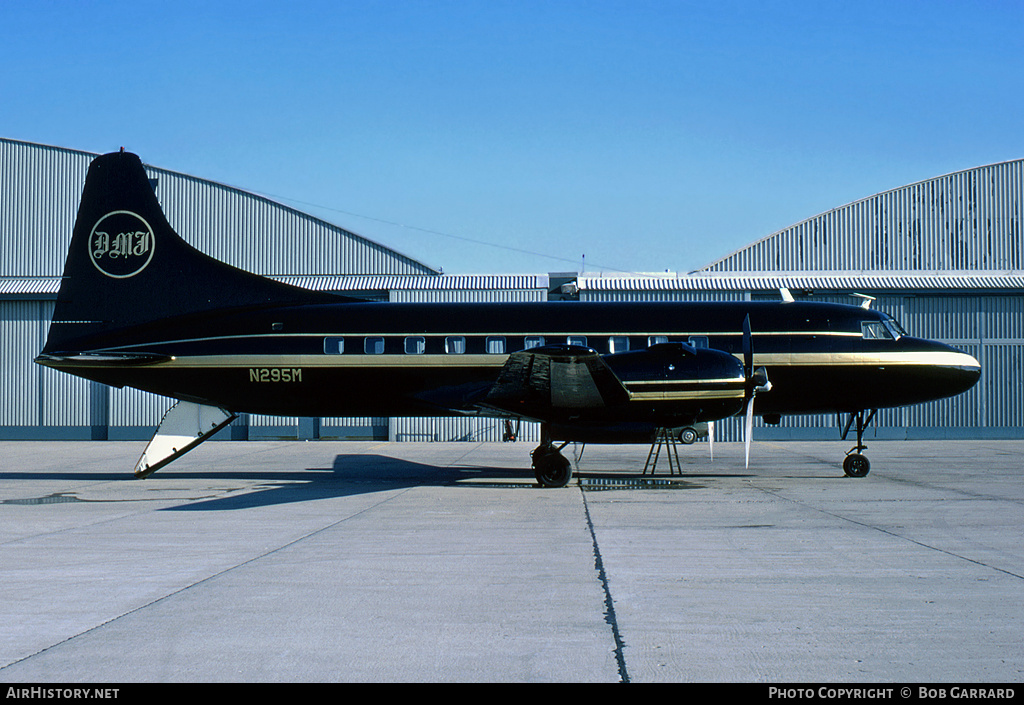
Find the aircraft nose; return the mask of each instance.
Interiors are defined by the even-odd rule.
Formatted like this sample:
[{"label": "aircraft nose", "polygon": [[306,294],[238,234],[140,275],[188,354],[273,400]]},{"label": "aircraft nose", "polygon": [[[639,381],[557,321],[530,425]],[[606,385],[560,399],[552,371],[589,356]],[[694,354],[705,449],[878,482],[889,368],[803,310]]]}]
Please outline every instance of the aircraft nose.
[{"label": "aircraft nose", "polygon": [[915,371],[903,375],[898,379],[888,379],[887,389],[896,396],[900,396],[897,391],[903,394],[901,405],[916,404],[954,396],[970,390],[979,380],[981,373],[981,366],[978,360],[968,353],[944,343],[905,336],[898,341],[903,353],[911,363]]},{"label": "aircraft nose", "polygon": [[979,361],[969,354],[953,349],[958,355],[959,363],[951,373],[952,383],[957,386],[963,387],[952,393],[957,394],[968,391],[977,383],[981,375],[981,366]]},{"label": "aircraft nose", "polygon": [[937,353],[935,366],[940,370],[944,388],[944,396],[953,396],[970,390],[979,380],[981,373],[981,364],[975,357],[963,351],[948,345],[940,344],[941,348]]}]

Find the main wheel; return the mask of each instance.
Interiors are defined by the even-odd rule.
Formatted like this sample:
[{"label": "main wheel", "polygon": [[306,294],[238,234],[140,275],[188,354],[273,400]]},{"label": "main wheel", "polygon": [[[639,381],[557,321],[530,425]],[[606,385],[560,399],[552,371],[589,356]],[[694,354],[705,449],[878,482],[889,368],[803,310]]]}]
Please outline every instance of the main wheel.
[{"label": "main wheel", "polygon": [[870,467],[870,463],[866,457],[858,453],[852,453],[846,457],[843,463],[844,474],[849,477],[864,477],[869,473]]},{"label": "main wheel", "polygon": [[539,449],[533,453],[533,465],[538,483],[544,487],[565,487],[569,482],[572,475],[571,462],[555,450],[543,450]]},{"label": "main wheel", "polygon": [[688,427],[682,429],[679,433],[679,441],[684,444],[688,445],[696,442],[699,436],[697,431],[694,428]]}]

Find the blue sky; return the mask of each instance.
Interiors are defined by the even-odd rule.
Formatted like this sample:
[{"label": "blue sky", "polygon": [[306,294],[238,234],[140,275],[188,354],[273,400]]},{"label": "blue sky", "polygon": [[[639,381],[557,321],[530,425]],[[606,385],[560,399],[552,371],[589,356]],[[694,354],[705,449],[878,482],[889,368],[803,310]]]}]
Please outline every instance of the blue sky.
[{"label": "blue sky", "polygon": [[871,1],[709,2],[526,0],[336,0],[331,2],[0,0],[0,136],[98,152],[127,148],[152,164],[271,196],[452,273],[633,272],[690,271],[795,222],[874,193],[960,169],[1024,157],[1024,2]]}]

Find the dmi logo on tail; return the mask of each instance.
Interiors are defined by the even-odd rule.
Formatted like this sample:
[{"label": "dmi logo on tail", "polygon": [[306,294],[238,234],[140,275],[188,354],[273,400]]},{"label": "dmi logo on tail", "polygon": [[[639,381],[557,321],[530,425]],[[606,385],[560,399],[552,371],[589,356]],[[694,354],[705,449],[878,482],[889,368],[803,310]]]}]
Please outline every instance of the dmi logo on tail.
[{"label": "dmi logo on tail", "polygon": [[89,256],[94,266],[105,275],[114,278],[128,278],[136,275],[145,269],[153,258],[155,241],[152,229],[148,222],[140,216],[130,211],[112,211],[98,220],[92,229],[89,239]]}]

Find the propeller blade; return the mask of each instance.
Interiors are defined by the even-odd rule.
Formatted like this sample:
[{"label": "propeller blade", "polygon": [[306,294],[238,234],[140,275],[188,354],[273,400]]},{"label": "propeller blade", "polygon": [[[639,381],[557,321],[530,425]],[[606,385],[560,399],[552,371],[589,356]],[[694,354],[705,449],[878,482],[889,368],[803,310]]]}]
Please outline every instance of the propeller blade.
[{"label": "propeller blade", "polygon": [[751,327],[749,314],[744,318],[743,327],[742,346],[744,369],[744,373],[748,381],[748,395],[751,393],[752,387],[749,382],[753,372],[753,363],[752,340]]},{"label": "propeller blade", "polygon": [[753,420],[753,404],[756,393],[756,385],[754,381],[752,339],[750,318],[748,313],[743,322],[742,346],[744,370],[746,381],[745,394],[746,398],[745,429],[744,439],[745,445],[745,467],[749,469],[749,459]]},{"label": "propeller blade", "polygon": [[747,403],[745,423],[745,467],[749,469],[750,446],[752,437],[753,411],[754,396],[752,394]]},{"label": "propeller blade", "polygon": [[762,366],[755,370],[753,366],[753,349],[749,313],[745,318],[743,324],[743,332],[742,349],[744,361],[744,372],[746,379],[745,395],[746,401],[745,424],[745,466],[749,468],[750,445],[752,440],[753,424],[753,412],[754,400],[758,392],[766,392],[771,390],[772,385],[768,377],[766,368]]},{"label": "propeller blade", "polygon": [[714,422],[708,422],[708,438],[710,457],[711,462],[713,462],[714,456],[713,450],[714,448]]}]

